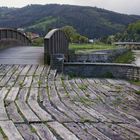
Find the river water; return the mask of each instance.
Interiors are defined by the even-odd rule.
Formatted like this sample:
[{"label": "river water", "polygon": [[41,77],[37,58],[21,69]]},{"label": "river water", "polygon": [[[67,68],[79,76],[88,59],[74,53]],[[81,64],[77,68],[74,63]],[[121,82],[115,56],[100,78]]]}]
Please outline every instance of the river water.
[{"label": "river water", "polygon": [[140,66],[140,50],[133,50],[134,56],[135,54],[135,59],[134,64],[137,64],[135,65]]}]

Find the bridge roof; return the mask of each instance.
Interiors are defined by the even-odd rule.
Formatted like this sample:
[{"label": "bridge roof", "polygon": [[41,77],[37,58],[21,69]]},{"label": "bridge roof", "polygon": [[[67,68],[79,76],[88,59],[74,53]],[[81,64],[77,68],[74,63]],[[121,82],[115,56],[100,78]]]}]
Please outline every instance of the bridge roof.
[{"label": "bridge roof", "polygon": [[113,44],[118,45],[140,45],[140,42],[116,42]]},{"label": "bridge roof", "polygon": [[18,30],[15,28],[1,28],[0,26],[0,30]]},{"label": "bridge roof", "polygon": [[45,37],[45,39],[50,39],[53,34],[60,29],[54,29],[50,31]]}]

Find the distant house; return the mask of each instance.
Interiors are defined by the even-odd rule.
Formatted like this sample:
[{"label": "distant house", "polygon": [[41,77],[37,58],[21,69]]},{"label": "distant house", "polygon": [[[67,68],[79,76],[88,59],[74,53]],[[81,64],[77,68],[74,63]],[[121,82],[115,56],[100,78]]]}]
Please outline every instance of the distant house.
[{"label": "distant house", "polygon": [[18,28],[17,31],[24,32],[24,29],[22,28]]},{"label": "distant house", "polygon": [[25,32],[26,36],[32,40],[33,40],[40,37],[39,34],[38,34],[31,32],[26,32],[26,34]]},{"label": "distant house", "polygon": [[93,43],[97,41],[98,41],[100,40],[95,38],[93,39],[89,39],[89,43]]},{"label": "distant house", "polygon": [[94,39],[89,39],[89,43],[94,43]]}]

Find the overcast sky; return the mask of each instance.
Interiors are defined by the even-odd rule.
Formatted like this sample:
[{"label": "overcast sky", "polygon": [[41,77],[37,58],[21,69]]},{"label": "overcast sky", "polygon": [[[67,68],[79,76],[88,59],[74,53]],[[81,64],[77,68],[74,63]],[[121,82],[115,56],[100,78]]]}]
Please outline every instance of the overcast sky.
[{"label": "overcast sky", "polygon": [[17,7],[21,7],[25,6],[29,4],[48,4],[52,3],[65,4],[80,5],[87,6],[94,6],[110,10],[122,13],[131,14],[136,14],[140,15],[140,0],[0,0],[0,6]]}]

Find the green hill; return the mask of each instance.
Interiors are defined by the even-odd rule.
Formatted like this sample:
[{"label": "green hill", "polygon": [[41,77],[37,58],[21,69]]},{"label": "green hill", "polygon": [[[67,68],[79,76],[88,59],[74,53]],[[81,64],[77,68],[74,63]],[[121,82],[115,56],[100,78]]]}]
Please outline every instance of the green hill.
[{"label": "green hill", "polygon": [[135,22],[138,20],[140,20],[140,16],[133,15],[129,15],[121,14],[103,9],[92,7],[77,6],[65,5],[50,4],[48,5],[31,5],[21,8],[15,8],[17,9],[11,8],[0,8],[0,27],[24,28],[29,31],[33,31],[37,32],[42,35],[45,35],[47,31],[51,28],[57,28],[68,25],[72,26],[81,34],[90,38],[100,38],[109,35],[124,31],[127,25],[131,23]]}]

